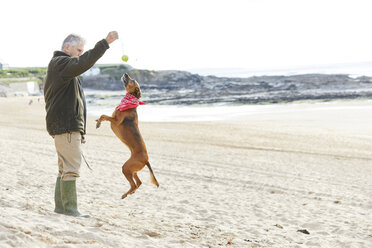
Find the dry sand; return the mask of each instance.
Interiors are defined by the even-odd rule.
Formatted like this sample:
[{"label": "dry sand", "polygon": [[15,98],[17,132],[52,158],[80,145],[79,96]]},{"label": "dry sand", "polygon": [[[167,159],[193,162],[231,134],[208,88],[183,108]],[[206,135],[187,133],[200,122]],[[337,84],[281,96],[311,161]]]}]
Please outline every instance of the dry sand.
[{"label": "dry sand", "polygon": [[[120,196],[130,188],[121,171],[121,166],[129,155],[129,151],[112,133],[107,122],[100,129],[96,130],[93,116],[89,118],[87,142],[84,146],[84,154],[94,170],[92,172],[83,164],[78,182],[79,211],[92,215],[90,219],[70,217],[54,213],[54,188],[57,171],[57,159],[52,138],[46,133],[44,103],[34,98],[34,103],[28,106],[28,98],[0,98],[0,247],[349,247],[372,247],[372,101],[363,100],[275,105],[253,114],[242,115],[231,120],[209,122],[159,123],[143,122],[139,124],[146,143],[154,172],[160,184],[159,189],[150,183],[148,168],[144,168],[139,174],[143,184],[135,194],[121,201]],[[297,230],[307,230],[307,234]]]}]

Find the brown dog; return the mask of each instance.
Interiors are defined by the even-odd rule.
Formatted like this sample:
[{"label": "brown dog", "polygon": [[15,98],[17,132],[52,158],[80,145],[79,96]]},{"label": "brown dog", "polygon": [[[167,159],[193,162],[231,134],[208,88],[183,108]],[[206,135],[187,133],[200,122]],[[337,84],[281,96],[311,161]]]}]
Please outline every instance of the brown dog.
[{"label": "brown dog", "polygon": [[[115,109],[111,117],[106,115],[101,115],[96,124],[96,128],[100,127],[102,121],[110,121],[112,130],[121,141],[126,145],[127,145],[131,152],[130,158],[126,161],[122,167],[122,172],[129,182],[131,187],[128,192],[122,195],[122,199],[128,196],[128,194],[132,194],[139,188],[142,183],[138,177],[137,172],[144,168],[146,164],[149,169],[152,183],[159,187],[159,185],[153,173],[152,169],[148,160],[148,156],[146,147],[138,127],[138,119],[136,107],[122,111]],[[140,87],[137,81],[130,78],[127,73],[122,76],[122,81],[127,92],[138,99],[141,97],[141,92]]]}]

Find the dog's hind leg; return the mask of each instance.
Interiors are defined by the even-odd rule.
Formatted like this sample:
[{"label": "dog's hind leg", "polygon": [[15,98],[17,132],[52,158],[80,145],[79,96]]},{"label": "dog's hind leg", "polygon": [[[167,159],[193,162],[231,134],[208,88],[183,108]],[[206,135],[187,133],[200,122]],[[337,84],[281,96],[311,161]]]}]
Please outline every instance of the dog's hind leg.
[{"label": "dog's hind leg", "polygon": [[129,194],[133,194],[138,188],[142,183],[138,177],[137,172],[141,170],[145,165],[143,162],[136,159],[132,157],[127,161],[125,163],[122,168],[122,171],[125,176],[129,182],[131,187],[128,192],[123,195],[122,198],[124,198]]},{"label": "dog's hind leg", "polygon": [[[136,190],[139,188],[142,183],[137,174],[137,173],[136,171],[133,175],[136,183]],[[132,195],[134,192],[136,191],[132,192]]]},{"label": "dog's hind leg", "polygon": [[124,199],[128,194],[132,194],[137,188],[137,187],[133,179],[134,174],[130,169],[130,161],[128,161],[123,165],[122,170],[122,171],[124,175],[130,184],[130,188],[127,193],[126,193],[122,195],[122,199]]}]

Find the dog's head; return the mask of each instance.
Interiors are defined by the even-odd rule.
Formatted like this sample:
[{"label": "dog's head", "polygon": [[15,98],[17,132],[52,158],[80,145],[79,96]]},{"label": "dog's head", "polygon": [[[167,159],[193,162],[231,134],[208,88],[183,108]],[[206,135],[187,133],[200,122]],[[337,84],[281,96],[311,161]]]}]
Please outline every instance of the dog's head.
[{"label": "dog's head", "polygon": [[137,81],[131,78],[130,77],[126,72],[122,77],[121,79],[127,92],[128,93],[134,96],[139,99],[141,96],[141,90],[139,85]]}]

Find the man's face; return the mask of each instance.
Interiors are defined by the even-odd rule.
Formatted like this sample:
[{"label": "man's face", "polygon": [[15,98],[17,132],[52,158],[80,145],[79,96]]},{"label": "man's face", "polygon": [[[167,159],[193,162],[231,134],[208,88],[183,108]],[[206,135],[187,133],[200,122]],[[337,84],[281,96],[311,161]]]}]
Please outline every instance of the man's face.
[{"label": "man's face", "polygon": [[79,43],[75,45],[66,44],[65,49],[64,47],[64,52],[71,56],[80,56],[84,51],[84,45],[83,43]]}]

